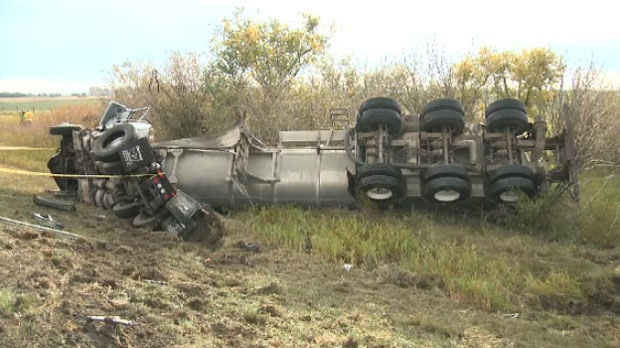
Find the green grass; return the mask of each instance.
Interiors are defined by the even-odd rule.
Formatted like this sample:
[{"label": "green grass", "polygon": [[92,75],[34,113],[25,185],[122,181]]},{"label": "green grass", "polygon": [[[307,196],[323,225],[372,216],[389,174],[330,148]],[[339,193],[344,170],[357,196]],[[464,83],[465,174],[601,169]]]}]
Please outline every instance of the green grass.
[{"label": "green grass", "polygon": [[597,170],[584,178],[581,185],[582,197],[580,207],[579,217],[583,240],[589,243],[605,248],[615,248],[620,242],[620,172],[611,170]]},{"label": "green grass", "polygon": [[[446,213],[410,212],[397,211],[383,214],[375,211],[354,212],[286,207],[256,209],[244,213],[241,219],[250,221],[254,229],[277,244],[297,250],[315,253],[337,264],[351,263],[359,267],[380,272],[387,279],[401,285],[429,289],[438,289],[454,300],[493,310],[517,310],[525,305],[563,310],[571,303],[585,303],[614,292],[612,282],[614,271],[609,265],[591,260],[609,257],[600,248],[609,248],[620,239],[620,223],[615,213],[620,205],[619,177],[593,175],[584,180],[582,204],[577,206],[566,197],[551,194],[517,207],[510,219],[491,224],[481,215],[466,216]],[[385,273],[382,268],[386,264],[396,266]],[[608,188],[602,194],[603,182],[607,182]]]},{"label": "green grass", "polygon": [[49,150],[14,150],[9,151],[0,149],[0,165],[4,167],[12,167],[30,171],[47,173],[49,170],[46,165],[47,162],[54,153],[55,149]]}]

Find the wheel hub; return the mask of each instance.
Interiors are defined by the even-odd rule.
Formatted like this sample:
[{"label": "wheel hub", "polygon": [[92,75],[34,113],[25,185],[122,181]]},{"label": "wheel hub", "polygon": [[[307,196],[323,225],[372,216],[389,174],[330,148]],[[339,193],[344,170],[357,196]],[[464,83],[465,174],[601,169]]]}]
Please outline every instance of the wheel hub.
[{"label": "wheel hub", "polygon": [[390,189],[377,187],[378,188],[372,188],[366,192],[368,197],[374,200],[386,200],[392,197],[393,193]]},{"label": "wheel hub", "polygon": [[461,195],[458,191],[452,190],[440,190],[434,194],[434,199],[437,201],[446,203],[447,202],[453,202],[457,200],[461,197]]},{"label": "wheel hub", "polygon": [[517,201],[518,201],[519,197],[516,191],[517,190],[508,190],[502,193],[501,193],[499,197],[502,202],[509,203],[513,203]]}]

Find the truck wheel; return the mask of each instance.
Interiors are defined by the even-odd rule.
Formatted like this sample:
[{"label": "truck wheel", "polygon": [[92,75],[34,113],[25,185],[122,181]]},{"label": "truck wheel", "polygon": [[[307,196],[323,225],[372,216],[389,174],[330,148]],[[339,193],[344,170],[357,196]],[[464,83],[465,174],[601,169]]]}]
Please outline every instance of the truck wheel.
[{"label": "truck wheel", "polygon": [[508,164],[510,165],[505,165],[493,170],[487,171],[487,178],[489,183],[491,184],[498,180],[509,177],[520,177],[532,180],[534,180],[534,171],[530,168],[524,165],[514,164]]},{"label": "truck wheel", "polygon": [[464,115],[457,111],[450,109],[442,109],[433,111],[421,116],[420,123],[421,130],[428,132],[440,132],[443,126],[449,129],[453,135],[457,135],[462,134],[465,126],[465,122]]},{"label": "truck wheel", "polygon": [[455,164],[439,164],[429,168],[426,172],[424,176],[425,181],[429,181],[441,177],[454,177],[469,181],[469,174],[467,170],[463,167],[459,165]]},{"label": "truck wheel", "polygon": [[397,101],[391,98],[383,97],[373,97],[375,98],[370,98],[364,101],[361,105],[359,111],[360,115],[366,111],[372,109],[381,108],[385,109],[389,109],[395,111],[400,115],[403,111]]},{"label": "truck wheel", "polygon": [[119,150],[130,142],[135,138],[135,131],[132,125],[128,124],[119,124],[103,132],[95,141],[92,153],[95,159],[104,162],[110,162],[119,161],[120,157],[118,153]]},{"label": "truck wheel", "polygon": [[359,180],[356,191],[359,197],[362,193],[374,201],[385,201],[398,199],[403,196],[404,191],[399,180],[394,177],[385,175],[371,175],[363,178]]},{"label": "truck wheel", "polygon": [[529,128],[529,125],[527,116],[523,111],[514,109],[503,109],[491,113],[486,119],[486,129],[491,132],[503,132],[507,130],[516,134],[520,134]]},{"label": "truck wheel", "polygon": [[468,181],[458,177],[448,176],[443,177],[437,177],[426,182],[423,189],[424,198],[433,202],[445,204],[448,203],[454,203],[466,200],[471,196],[471,187]]},{"label": "truck wheel", "polygon": [[435,99],[429,102],[424,106],[419,118],[420,124],[420,130],[428,132],[440,132],[443,126],[444,126],[451,130],[452,134],[457,135],[461,134],[465,126],[464,113],[464,108],[460,102],[451,98],[442,98],[438,99]]},{"label": "truck wheel", "polygon": [[462,104],[458,101],[454,99],[450,98],[441,98],[432,100],[425,105],[422,110],[421,115],[425,115],[432,112],[439,110],[452,110],[464,115],[464,108]]},{"label": "truck wheel", "polygon": [[369,109],[360,114],[358,121],[358,127],[360,131],[365,132],[378,130],[379,125],[385,124],[388,128],[388,133],[392,135],[398,133],[401,127],[401,115],[397,111],[386,108],[376,108],[372,109]]},{"label": "truck wheel", "polygon": [[356,174],[357,179],[359,180],[365,177],[376,175],[384,175],[391,176],[399,180],[402,176],[401,170],[389,163],[369,163],[359,167]]},{"label": "truck wheel", "polygon": [[497,111],[507,109],[511,109],[520,111],[527,114],[527,109],[524,103],[519,100],[510,98],[505,98],[507,99],[502,99],[494,102],[487,106],[485,113],[485,118]]},{"label": "truck wheel", "polygon": [[519,198],[518,191],[524,192],[527,196],[532,197],[536,194],[536,186],[533,180],[521,177],[506,177],[508,178],[499,179],[490,185],[487,195],[489,199],[496,203],[513,203],[517,202]]},{"label": "truck wheel", "polygon": [[124,174],[124,169],[121,161],[107,162],[95,161],[95,165],[100,172],[107,175],[120,175]]},{"label": "truck wheel", "polygon": [[123,219],[127,219],[132,218],[139,214],[140,206],[139,204],[133,201],[121,201],[112,207],[112,213],[118,218]]},{"label": "truck wheel", "polygon": [[162,209],[161,211],[154,215],[150,216],[140,213],[134,217],[131,224],[135,227],[142,227],[149,226],[153,229],[159,229],[163,221],[169,216],[170,216],[170,212],[166,209]]}]

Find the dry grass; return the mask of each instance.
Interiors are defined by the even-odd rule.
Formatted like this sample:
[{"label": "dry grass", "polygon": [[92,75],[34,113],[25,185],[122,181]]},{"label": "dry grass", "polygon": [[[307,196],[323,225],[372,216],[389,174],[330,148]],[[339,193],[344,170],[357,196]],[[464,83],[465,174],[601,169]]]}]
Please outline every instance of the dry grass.
[{"label": "dry grass", "polygon": [[42,150],[0,150],[0,165],[20,168],[38,172],[43,172],[47,171],[45,164],[58,146],[59,136],[49,135],[49,128],[64,122],[83,125],[85,127],[92,127],[97,124],[105,107],[103,103],[99,104],[85,103],[85,104],[62,106],[49,111],[37,112],[30,126],[26,126],[20,122],[20,117],[15,114],[0,114],[0,128],[2,132],[0,138],[0,146],[20,146],[36,148],[41,148]]},{"label": "dry grass", "polygon": [[21,123],[19,115],[14,113],[0,115],[0,129],[2,129],[2,137],[0,137],[0,146],[6,146],[10,145],[17,146],[46,147],[56,147],[58,143],[58,138],[49,134],[50,127],[64,122],[83,125],[85,127],[94,127],[98,122],[105,108],[103,103],[96,104],[90,103],[62,106],[49,111],[41,112],[37,112],[29,128]]}]

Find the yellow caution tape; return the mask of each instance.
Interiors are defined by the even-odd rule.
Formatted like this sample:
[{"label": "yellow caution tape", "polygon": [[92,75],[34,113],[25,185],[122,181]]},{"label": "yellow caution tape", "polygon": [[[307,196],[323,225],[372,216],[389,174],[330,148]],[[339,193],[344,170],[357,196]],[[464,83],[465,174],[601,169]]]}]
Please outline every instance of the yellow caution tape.
[{"label": "yellow caution tape", "polygon": [[27,150],[44,150],[48,151],[57,150],[57,148],[35,148],[31,147],[13,146],[0,146],[0,151],[13,151],[20,150],[18,151]]},{"label": "yellow caution tape", "polygon": [[24,170],[4,168],[0,167],[0,173],[16,174],[21,175],[39,176],[54,177],[77,178],[104,178],[127,177],[149,177],[155,174],[142,174],[120,175],[110,175],[88,174],[58,174],[43,172],[35,172]]}]

